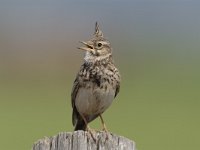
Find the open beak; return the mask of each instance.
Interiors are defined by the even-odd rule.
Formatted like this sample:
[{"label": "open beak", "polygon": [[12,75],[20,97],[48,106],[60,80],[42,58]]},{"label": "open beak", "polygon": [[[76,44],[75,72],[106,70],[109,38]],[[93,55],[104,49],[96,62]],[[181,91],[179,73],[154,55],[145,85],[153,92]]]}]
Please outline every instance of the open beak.
[{"label": "open beak", "polygon": [[91,51],[89,52],[94,51],[94,49],[92,45],[90,44],[89,43],[89,42],[80,41],[80,43],[84,44],[84,46],[82,47],[78,47],[78,49],[84,50],[87,51]]}]

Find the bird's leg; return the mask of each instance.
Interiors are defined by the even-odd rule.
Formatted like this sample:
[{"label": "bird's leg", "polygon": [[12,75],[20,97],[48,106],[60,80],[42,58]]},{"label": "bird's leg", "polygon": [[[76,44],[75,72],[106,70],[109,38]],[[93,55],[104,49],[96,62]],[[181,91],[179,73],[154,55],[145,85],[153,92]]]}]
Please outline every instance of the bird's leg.
[{"label": "bird's leg", "polygon": [[100,117],[103,128],[102,130],[106,132],[106,140],[110,139],[109,138],[109,133],[104,121],[102,115],[101,114],[99,115]]},{"label": "bird's leg", "polygon": [[86,125],[86,131],[88,131],[91,135],[91,136],[95,142],[97,141],[92,132],[92,130],[89,126],[87,121],[83,115],[81,115],[83,120],[84,120],[84,121]]},{"label": "bird's leg", "polygon": [[103,128],[102,130],[106,132],[108,132],[107,128],[103,119],[102,115],[99,115],[100,117]]}]

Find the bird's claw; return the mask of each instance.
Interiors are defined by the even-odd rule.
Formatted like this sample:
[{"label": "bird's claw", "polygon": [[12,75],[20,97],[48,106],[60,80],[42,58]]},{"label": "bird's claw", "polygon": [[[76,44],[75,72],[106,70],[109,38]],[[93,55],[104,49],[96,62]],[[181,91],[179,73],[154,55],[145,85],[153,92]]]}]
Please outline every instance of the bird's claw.
[{"label": "bird's claw", "polygon": [[96,133],[96,131],[92,129],[88,126],[87,125],[86,131],[88,131],[88,132],[91,136],[95,143],[96,143],[97,140],[95,136],[94,136]]}]

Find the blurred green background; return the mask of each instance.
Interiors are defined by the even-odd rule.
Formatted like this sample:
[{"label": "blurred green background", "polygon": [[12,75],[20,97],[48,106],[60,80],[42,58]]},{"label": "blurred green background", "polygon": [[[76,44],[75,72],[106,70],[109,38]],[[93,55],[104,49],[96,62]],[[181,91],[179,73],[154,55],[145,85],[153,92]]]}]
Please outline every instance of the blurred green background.
[{"label": "blurred green background", "polygon": [[[199,149],[200,121],[200,25],[200,2],[196,0],[118,0],[102,1],[87,0],[83,1],[49,0],[0,0],[0,150],[24,150],[31,149],[33,143],[44,136],[52,136],[62,131],[72,131],[70,94],[74,78],[83,60],[83,52],[76,49],[79,40],[88,40],[94,32],[94,23],[98,20],[105,36],[110,40],[113,47],[114,59],[122,75],[121,92],[109,110],[105,112],[103,116],[110,131],[117,134],[125,136],[135,141],[139,150],[145,149],[152,150],[158,149],[167,150],[173,149],[178,150]],[[90,125],[95,128],[100,128],[100,122],[98,118]]]}]

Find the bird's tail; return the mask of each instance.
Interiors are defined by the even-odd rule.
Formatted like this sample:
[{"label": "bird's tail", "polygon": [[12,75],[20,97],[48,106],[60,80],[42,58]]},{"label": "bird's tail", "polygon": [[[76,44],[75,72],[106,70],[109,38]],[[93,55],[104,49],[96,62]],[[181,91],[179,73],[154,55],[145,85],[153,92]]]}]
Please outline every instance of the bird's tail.
[{"label": "bird's tail", "polygon": [[79,113],[78,112],[75,106],[73,109],[72,118],[72,122],[75,127],[74,131],[80,130],[84,130],[85,132],[86,128],[87,125],[86,124]]},{"label": "bird's tail", "polygon": [[80,120],[76,123],[74,131],[80,130],[84,130],[85,132],[86,128],[86,125],[84,121],[82,120]]}]

